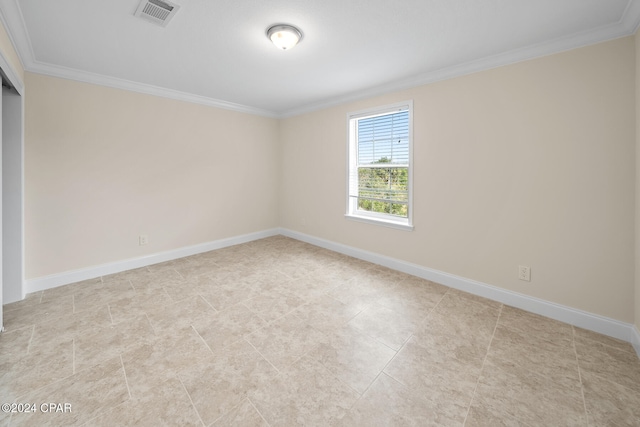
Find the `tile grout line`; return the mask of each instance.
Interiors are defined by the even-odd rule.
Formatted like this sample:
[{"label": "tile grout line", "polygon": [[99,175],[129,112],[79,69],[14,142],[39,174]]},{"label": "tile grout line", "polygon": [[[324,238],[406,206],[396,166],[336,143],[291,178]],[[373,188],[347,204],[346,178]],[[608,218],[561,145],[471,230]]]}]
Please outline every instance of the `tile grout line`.
[{"label": "tile grout line", "polygon": [[120,357],[121,364],[123,371],[125,382],[129,396],[129,399],[132,399],[132,397],[128,382],[126,371],[126,368],[125,368],[122,356],[122,354],[119,354],[119,359]]},{"label": "tile grout line", "polygon": [[51,382],[41,386],[34,388],[36,389],[29,390],[25,392],[13,400],[16,402],[23,400],[23,401],[31,394],[39,391],[47,387],[49,387],[55,384],[58,384],[74,376],[74,374],[72,374],[55,380]]},{"label": "tile grout line", "polygon": [[[355,326],[353,327],[361,332],[365,336],[374,340],[379,343],[396,352],[396,355],[387,363],[383,369],[384,370],[388,365],[404,347],[405,347],[409,340],[415,336],[415,334],[413,331],[409,336],[400,346],[397,351],[392,347],[386,343],[381,341],[377,338],[367,334],[365,331]],[[422,320],[421,324],[425,323],[436,308],[441,302],[448,293],[449,291],[448,289],[440,298],[424,319]],[[390,310],[396,312],[396,310],[388,308]],[[393,378],[390,374],[386,374],[392,378]],[[361,312],[367,309],[365,307]],[[384,305],[380,307],[386,308]],[[345,325],[350,322],[349,320]],[[375,302],[371,304],[377,304]],[[354,316],[351,320],[356,317]]]},{"label": "tile grout line", "polygon": [[581,394],[583,402],[583,406],[585,415],[585,420],[588,426],[589,422],[589,418],[587,409],[586,404],[586,400],[584,390],[584,385],[582,379],[582,375],[578,358],[575,337],[575,328],[572,324],[572,345],[574,352],[580,385]]},{"label": "tile grout line", "polygon": [[27,348],[27,354],[30,354],[31,347],[32,343],[35,333],[35,326],[36,326],[35,322],[33,326],[32,324],[32,329]]},{"label": "tile grout line", "polygon": [[[375,300],[373,303],[367,304],[361,309],[347,320],[345,324],[350,322],[352,320],[359,315],[370,306],[376,303]],[[340,303],[346,307],[347,305],[348,304],[344,303],[331,295],[327,292],[326,292],[322,295],[325,295],[330,298]],[[337,288],[339,286],[341,286],[347,284],[346,282],[341,285],[339,285],[329,290],[330,291]]]},{"label": "tile grout line", "polygon": [[[471,419],[467,418],[472,414],[470,412],[473,402],[477,400],[477,403],[482,406],[486,403],[483,398],[484,393],[479,393],[476,391],[480,388],[478,383],[483,382],[483,391],[486,385],[486,381],[481,381],[484,372],[484,368],[487,367],[489,373],[491,369],[491,364],[495,359],[496,355],[495,351],[496,349],[493,344],[498,327],[503,327],[508,325],[501,324],[501,315],[508,315],[506,308],[509,307],[502,304],[499,304],[496,322],[492,336],[487,345],[487,352],[484,357],[480,369],[478,378],[463,421],[464,426],[467,422],[472,423],[474,418],[473,414]],[[384,375],[383,379],[387,378],[402,384],[402,383],[384,371],[392,364],[397,364],[402,361],[403,356],[398,354],[402,351],[406,351],[409,341],[420,338],[423,326],[418,329],[415,329],[413,333],[410,333],[407,339],[399,346],[398,350],[394,350],[386,344],[373,337],[366,334],[363,330],[356,328],[353,329],[363,336],[373,340],[387,348],[392,350],[395,353],[390,357],[388,361],[373,379],[362,393],[358,393],[359,396],[346,412],[347,414],[356,406],[359,401],[367,401],[367,398],[362,397],[368,392],[368,390],[373,388],[375,392],[378,389],[372,385],[379,381],[381,376]],[[586,415],[586,422],[589,422],[589,415],[586,411],[586,389],[583,383],[584,379],[582,378],[581,367],[579,360],[583,360],[586,351],[592,342],[597,343],[600,347],[597,349],[601,352],[610,349],[614,349],[622,355],[624,350],[608,344],[594,340],[589,337],[585,337],[575,334],[577,330],[573,326],[572,333],[572,344],[575,358],[578,363],[578,367],[579,381],[581,385],[581,391],[582,393],[584,410]],[[593,377],[601,379],[621,387],[623,389],[629,391],[635,391],[619,383],[617,379],[613,379],[604,372],[598,373],[593,373],[587,365],[585,368],[586,379]],[[418,320],[417,325],[423,325],[425,324],[427,319],[432,318],[437,315],[434,311],[442,302],[447,295],[452,296],[456,295],[454,289],[450,287],[430,311],[426,313],[426,316],[424,317],[418,313],[419,317],[423,320]],[[84,371],[88,368],[76,369],[76,346],[77,336],[72,336],[72,375],[76,375],[77,371],[82,375]],[[27,353],[32,352],[33,347],[40,348],[40,342],[35,339],[35,327],[39,325],[38,323],[27,326],[32,328],[27,348]],[[270,364],[275,368],[279,376],[280,372],[255,346],[248,341],[249,334],[245,335],[234,335],[237,337],[246,341]],[[123,354],[120,352],[120,357],[121,363],[125,377],[125,381],[129,394],[130,399],[132,398],[128,382],[128,378],[123,361]],[[540,377],[549,379],[553,381],[552,377],[548,377],[535,370],[531,370],[531,368],[525,368],[516,363],[518,367],[535,374]],[[251,406],[255,409],[267,425],[269,424],[261,413],[257,408],[257,407],[247,395],[245,397]],[[328,368],[324,367],[323,371],[326,371],[336,378],[342,384],[346,385],[348,389],[353,390],[349,385],[344,382],[339,378],[335,377]],[[190,401],[197,413],[202,425],[205,425],[190,395],[187,390]],[[203,343],[204,342],[208,349],[213,353],[213,351],[191,323],[191,326],[197,334]],[[113,326],[114,322],[108,299],[106,303],[112,326]],[[298,358],[295,363],[304,357],[311,358],[310,354],[315,350],[311,349]],[[250,312],[254,313],[258,318],[262,317],[249,308],[247,306],[247,300],[240,303]],[[72,301],[72,309],[75,314],[76,308],[75,299],[75,295],[71,293]],[[266,415],[270,415],[270,406],[261,406]],[[156,332],[154,327],[150,320],[149,316],[144,313],[148,322],[151,326],[152,331]],[[202,299],[217,313],[218,311],[209,304],[207,300],[198,294],[198,296]],[[176,374],[181,384],[186,392],[186,388],[181,378]],[[292,312],[287,313],[276,320],[276,321],[283,317],[285,317],[291,313],[295,312],[296,308],[290,311]],[[253,395],[257,403],[260,404],[259,395]],[[325,292],[323,295],[326,295],[333,300],[341,302]],[[39,296],[41,301],[46,301],[43,296],[48,296],[43,293]],[[483,304],[481,301],[469,300],[475,304]],[[326,333],[310,325],[308,326],[324,334]],[[364,310],[364,309],[345,322],[346,324],[357,315]],[[492,361],[488,361],[488,356],[491,352],[492,357]],[[36,389],[36,391],[49,386],[48,384]],[[590,408],[595,408],[591,399],[590,401]],[[56,384],[63,379],[52,382],[51,384]],[[495,342],[497,346],[501,338],[499,333],[499,340]],[[443,307],[448,307],[448,303],[443,303]],[[581,348],[580,357],[577,350],[577,349]],[[27,396],[34,392],[32,389]],[[91,423],[87,422],[82,425],[88,425]],[[292,318],[299,318],[295,314]],[[211,341],[215,348],[215,341]],[[317,345],[319,341],[315,340],[314,341]],[[246,407],[245,408],[250,412],[250,408]],[[319,366],[322,366],[322,363],[318,363]],[[302,280],[309,276],[304,276]],[[133,285],[131,279],[129,282]],[[189,379],[186,376],[184,380]],[[9,422],[11,423],[11,418],[9,418]],[[84,307],[83,312],[87,309]],[[579,409],[576,408],[578,413],[579,413]],[[147,266],[147,270],[151,271]],[[36,344],[32,344],[34,340]],[[493,352],[490,348],[494,348]],[[457,416],[461,417],[461,413]],[[568,360],[571,360],[570,355]],[[99,279],[104,282],[102,278]],[[80,362],[82,362],[82,357],[81,358]],[[133,280],[137,282],[137,279]],[[354,395],[355,398],[358,395]],[[408,416],[411,414],[405,414]],[[504,416],[503,419],[507,419]],[[82,367],[82,363],[81,364],[80,368]],[[377,388],[380,384],[379,382]]]},{"label": "tile grout line", "polygon": [[147,313],[145,312],[143,312],[144,315],[154,334],[154,336],[158,336],[159,334],[158,332],[150,320]]},{"label": "tile grout line", "polygon": [[250,345],[256,352],[274,368],[278,374],[275,376],[279,376],[281,372],[278,368],[257,349],[246,337],[241,338]]},{"label": "tile grout line", "polygon": [[[409,341],[416,335],[413,331],[408,338],[404,341],[400,347],[396,352],[396,353],[384,367],[381,372],[385,370],[390,363],[394,360],[401,350],[405,348]],[[423,320],[421,323],[422,325],[426,322],[437,307],[442,301],[449,292],[448,289],[429,312],[427,316]],[[390,378],[394,378],[394,380],[399,381],[390,375],[391,374],[386,373]],[[392,349],[392,348],[387,345],[383,343],[381,343]]]},{"label": "tile grout line", "polygon": [[[619,387],[622,388],[629,393],[638,393],[639,391],[629,387],[603,375],[597,372],[589,372],[589,374],[602,380],[610,383],[614,384]],[[621,350],[614,347],[607,346],[614,349],[620,351],[624,352],[624,350]],[[580,369],[579,357],[578,359],[578,368]],[[599,344],[602,344],[596,341],[593,341]],[[576,358],[577,356],[577,347],[576,349]],[[581,371],[579,371],[580,375],[581,380]],[[586,398],[585,401],[586,403]]]},{"label": "tile grout line", "polygon": [[203,426],[207,427],[206,426],[195,404],[194,403],[192,398],[185,385],[184,384],[180,375],[176,375],[189,399],[189,400],[199,419]]},{"label": "tile grout line", "polygon": [[469,403],[463,424],[463,426],[466,425],[471,408],[473,402],[476,397],[477,390],[480,382],[480,380],[484,371],[485,364],[488,357],[492,342],[493,342],[495,335],[500,319],[503,310],[504,304],[501,304],[500,308],[492,336],[487,347],[487,351],[483,360],[475,387],[473,392],[472,397]]},{"label": "tile grout line", "polygon": [[395,359],[398,355],[406,346],[409,341],[413,338],[414,334],[412,333],[407,340],[405,340],[398,350],[394,350],[394,349],[388,346],[387,347],[396,352],[393,356],[385,365],[371,382],[365,389],[361,394],[359,398],[354,403],[350,409],[351,410],[355,405],[365,394],[378,379],[382,374],[386,375],[391,378],[395,381],[399,382],[399,381],[384,371]]},{"label": "tile grout line", "polygon": [[249,299],[241,301],[236,304],[242,306],[248,310],[251,313],[257,317],[265,323],[265,325],[258,329],[257,330],[263,329],[265,327],[270,325],[271,323],[276,321],[280,319],[285,316],[282,316],[276,319],[271,322],[267,320],[258,313],[257,313],[245,304],[245,302],[253,298],[249,298]]},{"label": "tile grout line", "polygon": [[[343,416],[360,400],[364,392],[361,393],[350,385],[344,380],[340,378],[321,362],[308,356],[309,353],[306,353],[303,357],[307,357],[311,362],[316,364],[325,371],[325,374],[331,377],[339,383],[357,395],[357,399],[355,400],[353,404]],[[299,361],[302,357],[298,359]]]},{"label": "tile grout line", "polygon": [[[591,343],[601,345],[607,348],[626,353],[631,353],[629,354],[637,355],[634,348],[632,347],[630,343],[624,342],[630,345],[630,348],[626,349],[622,348],[612,345],[587,337],[579,337],[583,340],[585,340]],[[574,339],[578,336],[575,333],[575,326],[571,325],[574,331],[573,336],[573,341],[578,344],[585,345],[585,343],[580,343]],[[638,357],[640,361],[640,356],[638,356]]]},{"label": "tile grout line", "polygon": [[[513,361],[513,363],[523,370],[531,374],[545,379],[554,383],[558,386],[565,388],[569,388],[569,386],[557,381],[554,377],[547,374],[526,366],[521,365],[518,361]],[[513,331],[524,332],[521,330],[513,327],[507,324],[503,324],[502,327],[509,330]],[[611,381],[610,379],[601,376],[595,373],[592,374],[608,381]],[[572,336],[572,340],[564,340],[569,341],[572,343],[572,349],[575,344]],[[495,357],[501,360],[509,360],[499,356]],[[628,388],[616,382],[612,381],[614,383],[623,387]]]},{"label": "tile grout line", "polygon": [[216,355],[215,354],[208,344],[193,325],[193,324],[188,325],[191,327],[201,340],[209,350],[211,353],[212,354]]},{"label": "tile grout line", "polygon": [[205,303],[206,304],[213,309],[215,313],[218,313],[223,310],[219,310],[214,307],[213,306],[201,293],[196,293],[196,296],[203,300]]},{"label": "tile grout line", "polygon": [[429,318],[430,318],[432,314],[441,303],[448,294],[450,293],[451,289],[447,289],[447,290],[438,301],[434,306],[429,312],[428,314],[422,322],[423,325]]},{"label": "tile grout line", "polygon": [[209,426],[209,427],[213,427],[216,423],[222,419],[227,415],[240,408],[240,407],[246,398],[246,396],[242,401],[227,411],[222,413],[216,418],[215,418]]},{"label": "tile grout line", "polygon": [[246,399],[248,400],[251,405],[256,411],[260,416],[265,423],[266,423],[268,427],[271,427],[271,424],[266,420],[262,414],[251,400],[248,396]]},{"label": "tile grout line", "polygon": [[590,376],[591,375],[605,381],[613,384],[624,389],[629,393],[637,393],[640,391],[631,388],[625,385],[615,381],[600,374],[595,372],[590,372]]},{"label": "tile grout line", "polygon": [[112,327],[115,324],[113,318],[110,307],[110,304],[107,304],[107,307],[110,318],[111,324]]}]

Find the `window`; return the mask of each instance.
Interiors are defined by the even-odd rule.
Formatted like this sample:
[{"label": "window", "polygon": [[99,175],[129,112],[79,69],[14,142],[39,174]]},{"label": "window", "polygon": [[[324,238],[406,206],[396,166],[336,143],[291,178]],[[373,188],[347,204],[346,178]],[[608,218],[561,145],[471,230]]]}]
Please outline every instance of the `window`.
[{"label": "window", "polygon": [[412,156],[412,101],[402,103],[349,114],[349,163],[347,203],[347,218],[412,230],[411,170]]}]

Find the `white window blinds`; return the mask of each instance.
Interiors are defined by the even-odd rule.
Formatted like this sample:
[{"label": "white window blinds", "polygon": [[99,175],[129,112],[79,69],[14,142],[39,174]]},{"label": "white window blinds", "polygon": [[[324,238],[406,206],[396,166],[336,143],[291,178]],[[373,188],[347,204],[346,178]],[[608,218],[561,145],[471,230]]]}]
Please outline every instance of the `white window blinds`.
[{"label": "white window blinds", "polygon": [[355,115],[350,117],[349,207],[348,214],[381,216],[394,221],[408,222],[410,211],[410,161],[411,151],[410,118],[410,105],[372,114]]}]

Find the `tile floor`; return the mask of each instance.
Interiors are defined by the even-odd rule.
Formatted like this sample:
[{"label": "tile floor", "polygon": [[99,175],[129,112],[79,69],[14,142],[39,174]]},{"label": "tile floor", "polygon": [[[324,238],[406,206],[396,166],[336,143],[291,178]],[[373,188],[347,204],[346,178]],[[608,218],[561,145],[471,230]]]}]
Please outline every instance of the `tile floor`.
[{"label": "tile floor", "polygon": [[[293,240],[279,236],[32,294],[23,301],[4,306],[6,332],[0,335],[0,402],[37,404],[34,413],[0,413],[0,426],[84,425],[89,426],[296,426],[426,426],[430,425],[501,426],[640,426],[640,361],[629,344]],[[42,403],[70,403],[71,411],[67,412],[43,411]]]}]

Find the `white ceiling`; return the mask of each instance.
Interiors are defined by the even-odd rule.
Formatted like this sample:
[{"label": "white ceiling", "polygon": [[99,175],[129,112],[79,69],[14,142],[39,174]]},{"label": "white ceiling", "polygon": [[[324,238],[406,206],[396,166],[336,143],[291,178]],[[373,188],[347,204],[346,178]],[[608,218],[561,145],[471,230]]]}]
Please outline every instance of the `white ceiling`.
[{"label": "white ceiling", "polygon": [[[0,0],[0,14],[17,48],[25,70],[276,117],[284,117],[350,100],[417,85],[632,34],[640,21],[640,0],[240,0],[172,0],[182,6],[166,28],[158,26],[133,16],[140,0]],[[298,26],[304,34],[304,40],[292,50],[282,51],[272,45],[265,35],[266,28],[277,23],[288,23]]]}]

